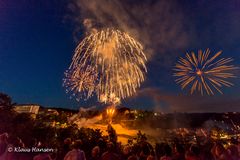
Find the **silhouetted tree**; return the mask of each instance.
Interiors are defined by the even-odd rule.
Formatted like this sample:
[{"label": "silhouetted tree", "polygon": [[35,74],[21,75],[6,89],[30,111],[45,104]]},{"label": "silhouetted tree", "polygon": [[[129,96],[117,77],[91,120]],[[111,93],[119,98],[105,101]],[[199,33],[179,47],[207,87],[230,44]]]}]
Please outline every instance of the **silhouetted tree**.
[{"label": "silhouetted tree", "polygon": [[12,130],[13,126],[12,127],[13,123],[12,122],[15,116],[16,116],[16,112],[12,109],[13,104],[11,99],[10,96],[7,95],[3,93],[0,93],[0,134],[4,132],[10,132]]},{"label": "silhouetted tree", "polygon": [[2,93],[0,93],[0,108],[4,108],[11,109],[14,104],[13,105],[12,101],[11,97],[6,94]]}]

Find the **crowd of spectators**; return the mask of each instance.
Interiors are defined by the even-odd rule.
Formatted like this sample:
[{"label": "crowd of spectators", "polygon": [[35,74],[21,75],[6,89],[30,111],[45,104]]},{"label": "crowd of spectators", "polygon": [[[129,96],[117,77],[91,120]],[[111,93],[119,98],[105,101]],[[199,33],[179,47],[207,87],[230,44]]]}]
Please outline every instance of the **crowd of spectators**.
[{"label": "crowd of spectators", "polygon": [[[100,138],[91,148],[86,148],[82,140],[78,139],[74,140],[70,138],[66,138],[62,143],[61,147],[56,149],[51,152],[41,152],[37,153],[31,152],[18,152],[14,151],[14,148],[28,148],[32,147],[47,148],[52,148],[45,142],[39,142],[36,140],[31,144],[26,145],[20,138],[11,136],[7,133],[0,134],[0,160],[239,160],[240,158],[239,154],[240,144],[234,143],[228,145],[224,145],[220,142],[214,141],[209,140],[206,144],[190,143],[185,144],[180,142],[182,140],[176,140],[172,143],[156,143],[155,145],[151,145],[143,135],[136,143],[130,143],[125,145],[121,145],[121,143],[108,141],[110,140]],[[9,150],[10,147],[13,150]]]}]

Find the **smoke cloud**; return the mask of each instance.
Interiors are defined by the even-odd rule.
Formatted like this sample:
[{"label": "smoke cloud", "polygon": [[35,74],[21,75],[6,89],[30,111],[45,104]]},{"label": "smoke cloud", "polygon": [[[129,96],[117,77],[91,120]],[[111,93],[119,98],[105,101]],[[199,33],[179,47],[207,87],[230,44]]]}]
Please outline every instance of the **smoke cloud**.
[{"label": "smoke cloud", "polygon": [[[186,47],[189,42],[190,36],[192,32],[190,28],[187,28],[187,22],[184,13],[177,3],[177,1],[173,1],[161,0],[162,1],[150,0],[137,1],[129,0],[78,0],[69,4],[70,16],[74,23],[76,27],[76,33],[83,31],[82,26],[86,27],[85,28],[85,33],[87,34],[102,28],[112,27],[126,32],[136,39],[144,46],[146,55],[149,59],[155,54],[163,54],[167,52],[169,56],[173,56],[168,52],[173,53],[175,51]],[[78,40],[81,38],[77,38]]]},{"label": "smoke cloud", "polygon": [[177,95],[164,92],[162,92],[158,89],[154,88],[145,88],[138,92],[138,94],[135,98],[147,97],[153,100],[155,105],[152,109],[159,112],[175,112],[173,111],[180,112],[235,112],[240,111],[240,97],[238,96],[223,95],[215,96],[211,96],[189,95]]}]

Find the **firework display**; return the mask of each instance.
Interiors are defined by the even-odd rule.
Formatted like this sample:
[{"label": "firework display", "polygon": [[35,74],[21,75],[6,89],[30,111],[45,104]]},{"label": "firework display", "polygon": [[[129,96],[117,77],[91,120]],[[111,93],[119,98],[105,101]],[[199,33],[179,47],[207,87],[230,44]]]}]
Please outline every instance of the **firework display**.
[{"label": "firework display", "polygon": [[177,77],[176,82],[181,85],[182,90],[188,86],[191,86],[191,95],[195,92],[200,92],[203,96],[205,92],[209,95],[214,95],[214,91],[217,91],[222,94],[221,88],[224,86],[229,87],[233,86],[233,83],[229,82],[228,79],[236,76],[231,72],[236,69],[238,68],[234,66],[235,65],[228,64],[234,60],[231,58],[219,58],[220,54],[221,56],[222,51],[217,52],[216,54],[211,57],[210,56],[210,50],[208,49],[205,51],[199,50],[197,55],[193,51],[191,54],[187,53],[185,58],[180,58],[175,66],[174,71],[175,71],[174,76]]},{"label": "firework display", "polygon": [[76,98],[79,102],[80,98],[84,98],[85,100],[91,97],[96,87],[95,84],[97,80],[97,75],[96,73],[91,67],[87,66],[86,68],[82,68],[78,67],[71,70],[67,70],[65,73],[65,77],[63,80],[63,84],[66,88],[66,92],[68,93],[71,92],[73,93],[72,96],[76,97]]},{"label": "firework display", "polygon": [[145,64],[147,60],[143,52],[143,48],[140,43],[135,40],[126,33],[122,32],[118,30],[109,29],[105,29],[91,34],[85,38],[83,40],[77,47],[70,66],[68,70],[65,75],[64,82],[67,92],[72,92],[72,94],[76,96],[77,99],[84,97],[87,99],[96,93],[98,100],[107,103],[115,103],[114,101],[122,99],[132,95],[136,92],[136,90],[145,79],[145,74],[147,71]]}]

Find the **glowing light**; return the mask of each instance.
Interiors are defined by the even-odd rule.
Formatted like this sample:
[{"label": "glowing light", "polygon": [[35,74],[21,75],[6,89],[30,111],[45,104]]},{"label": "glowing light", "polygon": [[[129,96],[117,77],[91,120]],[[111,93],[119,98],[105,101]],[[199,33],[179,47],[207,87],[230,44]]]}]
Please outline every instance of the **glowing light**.
[{"label": "glowing light", "polygon": [[136,90],[145,79],[145,74],[147,71],[145,64],[146,60],[147,60],[143,52],[143,48],[140,43],[135,40],[126,33],[111,29],[105,29],[91,34],[85,38],[83,40],[77,47],[70,66],[65,75],[64,85],[67,89],[67,92],[72,92],[72,95],[76,97],[78,100],[83,97],[86,99],[90,98],[93,95],[97,95],[98,100],[105,103],[119,103],[121,99],[125,98],[134,94]]},{"label": "glowing light", "polygon": [[218,91],[219,93],[223,94],[223,92],[219,89],[225,86],[230,87],[234,84],[226,80],[229,78],[232,78],[236,76],[230,71],[232,71],[238,68],[228,64],[234,60],[231,58],[224,58],[218,59],[218,58],[222,52],[220,51],[211,57],[209,57],[210,53],[209,49],[205,50],[207,51],[202,52],[202,50],[199,50],[197,55],[194,53],[189,54],[187,53],[185,58],[180,58],[175,67],[174,70],[175,71],[174,76],[178,77],[176,80],[177,83],[181,85],[182,89],[183,89],[188,86],[191,85],[191,94],[196,91],[201,92],[202,96],[205,92],[209,95],[214,95],[214,90]]},{"label": "glowing light", "polygon": [[199,70],[195,73],[200,76],[204,73],[200,70]]},{"label": "glowing light", "polygon": [[114,117],[113,116],[115,112],[115,108],[108,108],[106,111],[108,116],[110,117]]}]

